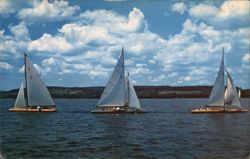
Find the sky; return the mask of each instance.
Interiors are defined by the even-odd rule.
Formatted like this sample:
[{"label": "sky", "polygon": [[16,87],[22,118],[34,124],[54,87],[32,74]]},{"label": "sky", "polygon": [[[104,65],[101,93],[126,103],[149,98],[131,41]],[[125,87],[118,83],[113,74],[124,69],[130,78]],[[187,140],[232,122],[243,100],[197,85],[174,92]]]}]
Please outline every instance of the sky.
[{"label": "sky", "polygon": [[105,86],[112,72],[121,52],[124,46],[126,72],[130,72],[130,78],[134,85],[162,85],[179,86],[202,85],[213,85],[220,63],[223,46],[225,51],[225,65],[232,77],[236,86],[244,88],[250,88],[250,7],[249,1],[209,1],[203,0],[192,1],[136,0],[132,1],[120,0],[78,0],[60,1],[36,0],[32,1],[26,0],[0,0],[0,90],[7,90],[18,88],[24,78],[23,63],[23,53],[26,52],[41,76],[46,85],[51,86],[81,87],[92,86]]}]

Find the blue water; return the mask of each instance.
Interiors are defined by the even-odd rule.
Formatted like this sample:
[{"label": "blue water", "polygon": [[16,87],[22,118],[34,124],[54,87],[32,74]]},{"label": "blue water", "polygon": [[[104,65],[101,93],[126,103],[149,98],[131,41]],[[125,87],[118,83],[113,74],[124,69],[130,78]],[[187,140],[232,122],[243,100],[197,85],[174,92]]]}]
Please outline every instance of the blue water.
[{"label": "blue water", "polygon": [[[131,159],[135,158],[150,159],[182,159],[199,158],[212,159],[216,158],[227,159],[243,158],[248,159],[250,152],[250,112],[237,114],[189,114],[190,109],[197,108],[206,103],[207,99],[148,99],[140,100],[142,107],[150,112],[146,114],[125,114],[115,115],[91,114],[90,112],[94,107],[98,100],[80,99],[55,99],[59,111],[55,113],[13,113],[6,110],[14,104],[14,99],[6,99],[0,101],[0,119],[1,151],[3,156],[8,159],[14,159],[18,158],[29,159],[42,159],[44,158],[59,159],[63,158],[68,159],[98,158],[105,159]],[[250,100],[241,100],[241,103],[244,107],[250,109]]]}]

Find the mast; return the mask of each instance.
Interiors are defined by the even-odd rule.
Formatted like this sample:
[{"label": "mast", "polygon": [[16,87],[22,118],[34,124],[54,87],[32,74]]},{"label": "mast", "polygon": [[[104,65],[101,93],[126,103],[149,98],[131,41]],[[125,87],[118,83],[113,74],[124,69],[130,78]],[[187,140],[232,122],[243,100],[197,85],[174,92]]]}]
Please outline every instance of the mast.
[{"label": "mast", "polygon": [[28,54],[24,53],[24,66],[25,80],[25,84],[26,88],[25,95],[26,96],[25,101],[27,108],[29,104],[28,101],[28,90],[27,86],[28,88],[27,83],[27,78],[26,65],[26,59],[27,55]]},{"label": "mast", "polygon": [[128,101],[128,106],[129,104],[130,96],[129,98],[130,93],[128,92],[130,92],[129,85],[130,85],[129,80],[129,71],[127,74],[128,81],[127,79],[127,85],[128,93],[127,91]]}]

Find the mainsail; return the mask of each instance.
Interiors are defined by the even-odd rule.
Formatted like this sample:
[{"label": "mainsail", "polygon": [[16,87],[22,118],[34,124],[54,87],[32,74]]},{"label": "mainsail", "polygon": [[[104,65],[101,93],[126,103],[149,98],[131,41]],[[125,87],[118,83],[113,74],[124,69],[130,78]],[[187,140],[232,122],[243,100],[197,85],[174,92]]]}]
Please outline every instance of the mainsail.
[{"label": "mainsail", "polygon": [[111,76],[111,78],[110,78],[98,103],[98,106],[124,106],[125,102],[125,82],[124,63],[124,54],[123,49],[119,59]]},{"label": "mainsail", "polygon": [[48,90],[46,86],[43,82],[39,76],[39,75],[31,61],[28,58],[26,54],[25,57],[25,65],[26,77],[25,75],[27,87],[27,92],[28,106],[53,106],[55,105]]},{"label": "mainsail", "polygon": [[15,108],[22,108],[26,107],[26,104],[24,92],[24,85],[22,81],[17,97],[14,105]]},{"label": "mainsail", "polygon": [[224,48],[223,50],[222,57],[221,61],[220,68],[215,81],[209,98],[207,106],[224,106],[224,89],[225,91],[224,82]]},{"label": "mainsail", "polygon": [[234,106],[240,107],[240,102],[238,94],[236,88],[234,86],[233,81],[228,71],[225,68],[227,75],[227,87],[225,93],[225,104],[231,105]]}]

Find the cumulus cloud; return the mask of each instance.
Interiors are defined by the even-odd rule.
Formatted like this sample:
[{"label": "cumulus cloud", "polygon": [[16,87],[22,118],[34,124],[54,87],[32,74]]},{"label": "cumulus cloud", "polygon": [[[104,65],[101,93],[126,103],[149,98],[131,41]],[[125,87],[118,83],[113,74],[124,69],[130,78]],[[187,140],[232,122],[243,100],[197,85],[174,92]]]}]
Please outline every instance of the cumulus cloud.
[{"label": "cumulus cloud", "polygon": [[18,17],[21,19],[30,23],[32,23],[36,22],[41,23],[49,21],[58,21],[70,18],[71,17],[80,9],[79,6],[70,6],[68,2],[66,1],[54,1],[51,3],[47,1],[49,0],[42,0],[41,2],[37,1],[34,2],[32,8],[25,8],[21,10],[18,14]]},{"label": "cumulus cloud", "polygon": [[233,18],[239,18],[243,16],[249,16],[250,5],[250,1],[225,1],[221,6],[218,13],[217,18],[220,18],[222,20],[227,20]]},{"label": "cumulus cloud", "polygon": [[134,31],[143,30],[145,27],[146,22],[144,20],[144,16],[142,12],[138,9],[137,8],[133,8],[133,11],[130,12],[128,16],[128,20],[126,22],[122,22],[118,23],[117,27],[121,29],[121,30],[128,31]]},{"label": "cumulus cloud", "polygon": [[[157,46],[154,46],[149,43],[145,44],[145,38],[149,41],[154,40],[158,40],[158,35],[143,31],[147,28],[143,13],[139,9],[135,8],[128,14],[128,18],[111,11],[101,10],[91,11],[87,11],[83,13],[79,16],[77,20],[83,20],[83,22],[65,24],[58,31],[59,33],[53,36],[46,33],[40,38],[31,42],[29,45],[29,51],[42,51],[55,53],[55,52],[59,53],[70,52],[68,51],[87,49],[90,47],[95,47],[99,52],[103,52],[108,49],[103,47],[103,50],[97,49],[105,44],[110,46],[113,51],[119,51],[122,45],[126,45],[126,49],[130,52],[136,54],[140,54],[151,47],[151,51]],[[91,49],[85,51],[89,54],[84,57],[90,56]],[[92,50],[92,54],[91,56],[95,54]],[[139,43],[134,43],[135,40]]]},{"label": "cumulus cloud", "polygon": [[61,53],[69,51],[73,46],[69,43],[66,41],[64,37],[60,36],[53,37],[52,35],[45,33],[40,39],[36,40],[33,41],[29,43],[28,50],[31,51],[35,50],[40,51],[56,52],[60,52]]},{"label": "cumulus cloud", "polygon": [[178,3],[174,3],[171,7],[172,11],[175,11],[181,13],[179,14],[183,14],[187,9],[187,8],[184,2],[180,2]]},{"label": "cumulus cloud", "polygon": [[16,12],[15,11],[15,10],[16,9],[12,8],[12,4],[11,1],[5,0],[1,0],[0,3],[0,14],[8,14]]},{"label": "cumulus cloud", "polygon": [[146,64],[136,64],[135,67],[131,68],[130,69],[129,71],[131,75],[135,75],[139,76],[144,75],[151,74],[151,72],[149,68],[148,68]]},{"label": "cumulus cloud", "polygon": [[[181,31],[166,38],[164,38],[155,33],[151,32],[147,27],[147,22],[142,11],[138,8],[134,8],[126,15],[121,15],[116,12],[109,10],[101,10],[85,11],[78,16],[73,18],[70,23],[63,24],[55,33],[45,33],[37,39],[33,40],[29,39],[29,32],[24,21],[15,26],[9,26],[11,35],[6,36],[4,30],[0,30],[0,52],[6,52],[10,56],[27,49],[33,53],[40,52],[36,55],[50,56],[43,60],[41,65],[34,66],[43,74],[50,73],[59,74],[60,78],[65,74],[80,74],[93,79],[106,79],[111,73],[121,52],[122,45],[125,49],[125,64],[127,69],[136,81],[160,82],[165,83],[171,81],[172,82],[188,84],[193,83],[205,83],[211,84],[214,79],[208,78],[215,74],[218,67],[221,54],[221,48],[224,47],[226,53],[232,54],[236,47],[249,48],[249,27],[242,27],[235,29],[227,29],[221,30],[206,21],[200,21],[197,13],[199,9],[205,8],[209,8],[207,13],[199,16],[206,20],[215,13],[216,8],[211,5],[208,7],[205,4],[194,6],[188,10],[183,2],[175,4],[172,9],[182,14],[187,10],[193,16],[184,21]],[[54,5],[60,1],[47,2],[49,1],[43,1],[38,3],[29,11],[33,11],[39,8],[38,5],[43,5],[45,9]],[[50,20],[60,13],[53,13],[45,20]],[[42,13],[34,16],[42,16]],[[220,12],[219,7],[216,12]],[[68,15],[73,17],[73,13]],[[69,2],[62,1],[64,4]]]},{"label": "cumulus cloud", "polygon": [[250,53],[246,53],[242,58],[242,69],[244,70],[248,70],[249,73],[250,69]]},{"label": "cumulus cloud", "polygon": [[8,15],[13,14],[19,11],[23,8],[26,7],[30,7],[32,5],[32,1],[22,0],[0,0],[0,15],[4,16],[5,17],[10,16]]},{"label": "cumulus cloud", "polygon": [[194,6],[190,7],[188,11],[189,15],[200,20],[203,20],[208,22],[212,24],[213,23],[221,27],[229,27],[236,21],[237,21],[237,25],[242,26],[250,25],[248,24],[249,20],[250,1],[225,1],[225,2],[220,5],[222,6],[217,7],[213,5],[201,3],[197,5],[192,5]]},{"label": "cumulus cloud", "polygon": [[6,62],[0,62],[0,69],[1,71],[6,70],[12,70],[14,67],[13,66]]},{"label": "cumulus cloud", "polygon": [[51,57],[52,58],[50,58],[43,60],[42,65],[44,66],[48,66],[56,64],[55,63],[55,59]]},{"label": "cumulus cloud", "polygon": [[106,28],[111,32],[114,32],[118,34],[123,34],[127,32],[130,32],[143,31],[148,28],[147,27],[147,23],[144,18],[144,15],[139,8],[133,8],[133,10],[129,13],[128,17],[125,17],[118,14],[116,12],[105,10],[87,11],[81,14],[78,18],[79,20],[84,22],[85,23],[91,24],[97,26],[102,26]]},{"label": "cumulus cloud", "polygon": [[189,11],[188,11],[190,15],[196,17],[201,18],[205,18],[212,17],[216,15],[218,11],[218,7],[217,9],[216,7],[204,4],[201,3],[201,4],[196,5],[190,8]]},{"label": "cumulus cloud", "polygon": [[160,82],[164,80],[166,80],[166,76],[164,74],[160,74],[162,75],[152,77],[151,75],[149,78],[149,80],[152,82]]},{"label": "cumulus cloud", "polygon": [[21,22],[21,23],[15,26],[9,26],[9,28],[11,32],[14,36],[16,38],[19,40],[26,40],[24,41],[30,40],[30,37],[29,32],[27,28],[25,23],[23,22]]},{"label": "cumulus cloud", "polygon": [[[182,31],[165,39],[154,33],[150,32],[147,27],[147,23],[142,12],[135,7],[127,16],[123,16],[113,11],[103,10],[85,11],[74,20],[77,22],[72,22],[68,24],[64,24],[58,31],[58,33],[53,35],[45,33],[41,38],[33,41],[29,44],[29,50],[34,51],[40,51],[50,53],[50,56],[60,57],[57,63],[51,59],[42,63],[50,67],[48,63],[53,61],[57,69],[60,74],[73,73],[79,72],[87,75],[92,78],[103,78],[108,76],[111,72],[116,62],[121,51],[122,46],[125,46],[125,58],[128,57],[125,63],[132,76],[139,77],[146,74],[149,81],[164,81],[165,76],[157,76],[154,71],[151,71],[151,67],[159,67],[159,72],[166,73],[166,78],[175,79],[179,76],[173,73],[175,71],[179,72],[181,70],[189,72],[178,80],[185,83],[193,80],[198,82],[202,81],[207,83],[206,74],[197,74],[200,72],[193,72],[188,68],[193,65],[207,65],[213,61],[220,59],[221,55],[221,48],[224,47],[227,52],[231,52],[233,45],[239,45],[248,47],[247,40],[248,28],[241,28],[237,30],[219,30],[203,21],[198,21],[191,19],[184,20]],[[217,63],[211,66],[215,71],[217,67]],[[211,7],[211,12],[215,8]],[[62,52],[66,56],[61,56]],[[200,5],[199,7],[205,7]]]},{"label": "cumulus cloud", "polygon": [[[178,72],[186,72],[186,74],[180,77],[177,83],[189,83],[189,81],[200,83],[204,82],[205,84],[209,84],[209,81],[205,77],[214,75],[218,67],[222,51],[220,50],[224,47],[226,53],[232,53],[232,50],[239,46],[247,48],[250,46],[242,40],[248,37],[248,33],[247,28],[241,28],[234,31],[230,30],[218,30],[211,26],[203,22],[194,22],[190,19],[187,19],[183,24],[183,28],[180,33],[170,37],[163,42],[168,47],[159,50],[154,57],[153,56],[154,61],[158,61],[158,64],[167,75],[176,70]],[[191,66],[207,66],[194,68]],[[173,74],[173,77],[176,78],[175,76],[177,74]],[[167,76],[169,80],[172,77]],[[245,34],[242,33],[245,32]]]},{"label": "cumulus cloud", "polygon": [[108,73],[109,71],[110,73],[110,70],[106,68],[105,68],[101,65],[100,64],[93,66],[95,65],[91,64],[87,63],[88,64],[73,64],[73,68],[77,70],[80,74],[86,74],[92,78],[98,77],[100,76],[107,77]]},{"label": "cumulus cloud", "polygon": [[243,56],[242,61],[245,62],[250,62],[250,53],[247,53]]},{"label": "cumulus cloud", "polygon": [[12,25],[8,27],[12,35],[7,35],[5,34],[5,30],[0,30],[0,50],[1,54],[0,55],[1,59],[12,58],[20,57],[23,53],[27,51],[27,47],[29,42],[30,42],[29,32],[25,24],[25,23],[22,22],[17,25],[13,26]]}]

